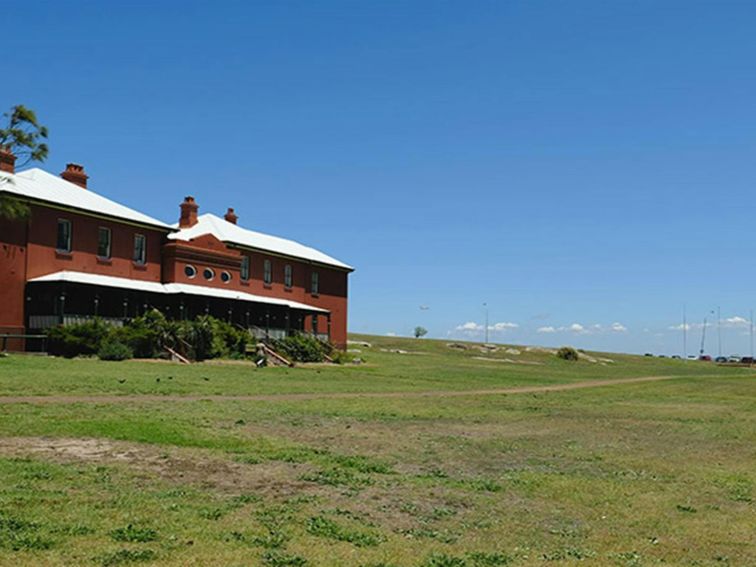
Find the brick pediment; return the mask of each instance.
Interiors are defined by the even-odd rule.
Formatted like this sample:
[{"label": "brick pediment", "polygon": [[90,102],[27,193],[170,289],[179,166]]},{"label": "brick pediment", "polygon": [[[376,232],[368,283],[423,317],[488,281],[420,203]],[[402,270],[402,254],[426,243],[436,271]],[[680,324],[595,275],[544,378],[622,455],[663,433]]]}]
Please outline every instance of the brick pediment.
[{"label": "brick pediment", "polygon": [[180,260],[192,262],[201,262],[216,265],[237,267],[241,265],[242,254],[237,250],[229,247],[212,234],[206,234],[187,241],[176,240],[167,242],[163,247],[164,258],[176,261]]}]

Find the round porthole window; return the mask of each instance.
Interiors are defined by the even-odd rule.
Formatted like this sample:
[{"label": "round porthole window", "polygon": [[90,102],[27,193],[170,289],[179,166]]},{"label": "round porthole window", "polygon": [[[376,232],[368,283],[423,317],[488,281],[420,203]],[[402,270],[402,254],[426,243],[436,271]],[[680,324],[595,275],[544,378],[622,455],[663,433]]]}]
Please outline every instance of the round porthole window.
[{"label": "round porthole window", "polygon": [[230,273],[226,271],[222,271],[220,277],[223,283],[228,283],[231,281],[232,277]]},{"label": "round porthole window", "polygon": [[197,275],[197,271],[195,267],[191,265],[186,265],[184,269],[185,274],[189,279],[193,278]]},{"label": "round porthole window", "polygon": [[205,279],[209,281],[213,280],[215,276],[215,272],[210,268],[205,268],[203,271],[203,275]]}]

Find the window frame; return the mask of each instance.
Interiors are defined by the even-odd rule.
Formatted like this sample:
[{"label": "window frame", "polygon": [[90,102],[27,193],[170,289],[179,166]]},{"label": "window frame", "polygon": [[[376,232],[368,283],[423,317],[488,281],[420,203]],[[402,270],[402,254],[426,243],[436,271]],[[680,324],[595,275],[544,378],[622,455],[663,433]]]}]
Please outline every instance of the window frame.
[{"label": "window frame", "polygon": [[310,288],[310,293],[313,295],[319,295],[319,272],[315,270],[311,271]]},{"label": "window frame", "polygon": [[247,283],[250,279],[250,275],[251,271],[250,268],[251,264],[250,257],[245,254],[242,258],[242,262],[240,268],[240,280]]},{"label": "window frame", "polygon": [[[101,259],[108,260],[112,259],[112,230],[108,227],[98,226],[98,233],[97,257]],[[101,238],[102,234],[106,232],[107,234],[107,253],[103,255],[100,249],[102,243]]]},{"label": "window frame", "polygon": [[[72,220],[63,218],[58,218],[56,228],[56,252],[67,254],[72,253]],[[60,241],[60,228],[64,223],[67,227],[67,239],[65,248],[59,247]]]},{"label": "window frame", "polygon": [[[147,252],[147,239],[146,235],[139,233],[135,233],[134,238],[134,246],[132,258],[134,263],[138,265],[142,266],[146,264]],[[138,249],[137,242],[141,240],[142,244],[140,257],[137,257],[137,251]]]},{"label": "window frame", "polygon": [[[188,279],[192,279],[196,278],[198,274],[198,270],[197,269],[194,265],[190,264],[186,264],[184,267],[184,274]],[[189,274],[190,270],[192,273],[192,275]]]},{"label": "window frame", "polygon": [[[202,274],[204,279],[209,282],[214,281],[217,275],[214,269],[210,267],[204,267],[203,270]],[[208,272],[210,275],[210,277],[208,277]]]},{"label": "window frame", "polygon": [[263,280],[264,285],[272,285],[272,262],[268,259],[264,259]]},{"label": "window frame", "polygon": [[284,265],[284,287],[290,290],[293,286],[293,267],[289,264]]}]

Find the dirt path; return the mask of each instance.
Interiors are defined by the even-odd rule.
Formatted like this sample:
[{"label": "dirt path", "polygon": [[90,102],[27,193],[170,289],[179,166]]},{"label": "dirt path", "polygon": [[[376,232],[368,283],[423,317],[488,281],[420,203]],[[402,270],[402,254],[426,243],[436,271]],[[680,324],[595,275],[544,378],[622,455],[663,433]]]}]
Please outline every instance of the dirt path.
[{"label": "dirt path", "polygon": [[361,392],[315,393],[265,394],[251,395],[164,395],[156,394],[134,395],[60,395],[38,396],[0,396],[0,405],[6,404],[72,404],[83,403],[104,404],[128,402],[182,402],[205,401],[284,401],[374,398],[441,398],[471,396],[500,395],[564,391],[589,388],[660,381],[683,378],[686,376],[648,376],[631,378],[606,380],[597,380],[540,386],[529,386],[493,389],[477,389],[453,391],[446,390],[395,392]]}]

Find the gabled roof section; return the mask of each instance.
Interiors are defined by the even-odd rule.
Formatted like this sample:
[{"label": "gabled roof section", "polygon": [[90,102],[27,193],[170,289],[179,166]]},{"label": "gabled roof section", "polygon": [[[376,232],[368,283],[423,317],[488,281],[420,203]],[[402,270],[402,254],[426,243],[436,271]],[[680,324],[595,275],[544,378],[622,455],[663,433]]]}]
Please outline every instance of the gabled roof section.
[{"label": "gabled roof section", "polygon": [[159,228],[167,230],[173,230],[170,226],[156,219],[117,203],[90,190],[81,187],[38,168],[34,168],[13,174],[0,174],[0,193],[9,193],[19,197],[79,210],[88,213],[125,220],[130,222]]},{"label": "gabled roof section", "polygon": [[181,229],[169,235],[169,239],[188,241],[206,234],[212,234],[221,241],[243,247],[260,250],[295,258],[302,259],[351,271],[355,270],[350,266],[317,250],[294,241],[246,229],[212,214],[199,215],[197,224],[189,228]]}]

